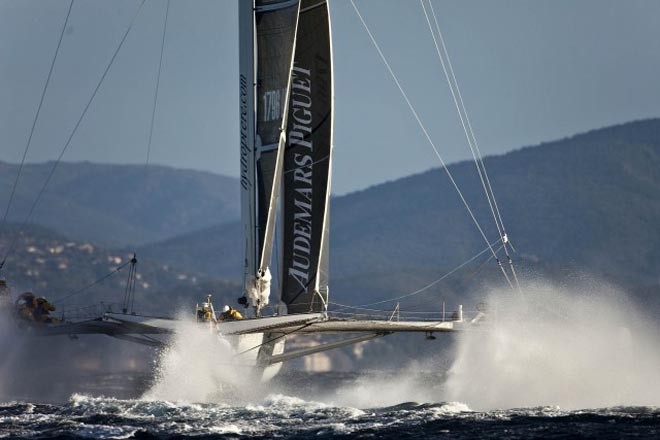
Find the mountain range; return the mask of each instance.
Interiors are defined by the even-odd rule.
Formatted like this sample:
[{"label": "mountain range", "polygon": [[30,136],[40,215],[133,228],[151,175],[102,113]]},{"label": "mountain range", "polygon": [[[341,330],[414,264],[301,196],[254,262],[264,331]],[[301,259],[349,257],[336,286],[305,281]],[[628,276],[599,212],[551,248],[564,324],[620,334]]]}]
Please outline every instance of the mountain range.
[{"label": "mountain range", "polygon": [[[517,251],[512,254],[522,278],[542,274],[556,278],[582,272],[627,287],[648,297],[658,294],[660,259],[660,119],[650,119],[608,127],[484,159],[509,238]],[[66,238],[97,243],[125,256],[137,248],[141,261],[153,261],[153,268],[167,266],[209,280],[222,280],[236,289],[242,275],[238,194],[237,180],[202,172],[156,167],[145,169],[135,166],[62,163],[32,220]],[[442,168],[432,170],[331,199],[331,289],[333,301],[354,303],[358,291],[361,304],[408,293],[431,282],[487,248],[485,243]],[[404,304],[413,307],[437,307],[438,297],[455,303],[466,295],[476,297],[484,284],[500,278],[496,262],[486,252],[452,276]],[[461,162],[448,166],[489,241],[495,242],[499,238],[473,162]],[[51,164],[27,165],[22,176],[12,220],[20,219]],[[0,163],[0,207],[6,202],[16,166]]]},{"label": "mountain range", "polygon": [[[660,259],[660,119],[651,119],[609,127],[487,158],[485,162],[509,236],[517,252],[511,256],[521,267],[522,274],[547,273],[566,275],[566,270],[591,275],[629,287],[658,286]],[[429,171],[332,199],[331,242],[331,267],[333,292],[338,296],[357,291],[369,299],[391,297],[409,292],[432,281],[487,247],[442,168]],[[147,246],[142,253],[161,258],[208,273],[239,280],[241,259],[239,223],[234,221]],[[473,162],[462,162],[448,166],[489,240],[495,241],[498,236]],[[464,284],[466,277],[490,255],[486,254],[458,274],[459,283],[440,283],[426,295],[460,296],[461,291],[478,289],[478,283]],[[492,259],[485,269],[492,277],[499,274]]]},{"label": "mountain range", "polygon": [[[132,246],[162,240],[201,229],[218,223],[238,219],[239,213],[237,179],[200,171],[182,170],[159,166],[113,165],[82,162],[78,163],[59,163],[48,186],[30,219],[33,223],[52,229],[72,239],[87,240],[110,247]],[[23,222],[33,202],[53,168],[54,162],[37,164],[26,164],[22,170],[8,218],[12,222]],[[11,164],[0,162],[0,206],[6,207],[19,167]]]}]

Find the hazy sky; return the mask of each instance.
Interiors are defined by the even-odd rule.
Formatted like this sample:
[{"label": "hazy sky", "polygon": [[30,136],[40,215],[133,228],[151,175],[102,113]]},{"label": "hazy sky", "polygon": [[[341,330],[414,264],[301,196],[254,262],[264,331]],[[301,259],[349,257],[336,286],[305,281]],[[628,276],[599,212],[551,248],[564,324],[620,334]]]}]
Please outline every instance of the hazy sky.
[{"label": "hazy sky", "polygon": [[[660,115],[660,0],[446,1],[433,1],[481,148],[489,155],[615,123]],[[152,149],[152,162],[238,176],[238,79],[237,0],[172,0]],[[334,193],[344,193],[439,165],[347,0],[331,1],[336,98]],[[144,163],[166,0],[147,0],[124,46],[64,158],[117,163]],[[32,162],[56,158],[139,4],[137,0],[76,0],[28,158]],[[20,160],[69,2],[65,0],[0,0],[0,160],[15,162]],[[356,2],[447,162],[470,156],[419,2],[411,0],[360,0]]]}]

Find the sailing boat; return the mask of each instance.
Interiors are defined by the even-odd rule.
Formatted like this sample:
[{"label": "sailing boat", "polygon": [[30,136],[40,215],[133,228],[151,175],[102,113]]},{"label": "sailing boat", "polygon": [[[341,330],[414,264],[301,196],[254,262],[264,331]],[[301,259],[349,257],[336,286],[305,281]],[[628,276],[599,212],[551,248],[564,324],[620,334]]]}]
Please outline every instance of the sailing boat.
[{"label": "sailing boat", "polygon": [[333,106],[332,60],[328,6],[325,1],[257,1],[253,8],[249,1],[239,3],[240,36],[241,158],[241,196],[245,254],[244,265],[244,296],[242,302],[251,305],[259,317],[263,307],[269,303],[271,283],[271,264],[280,189],[282,195],[280,219],[283,233],[280,280],[280,310],[289,313],[327,310],[328,286],[328,210],[331,174]]},{"label": "sailing boat", "polygon": [[[400,321],[393,316],[389,320],[338,318],[328,312],[329,209],[333,140],[333,81],[331,31],[327,0],[241,0],[239,4],[240,40],[240,176],[244,257],[244,290],[239,302],[253,312],[246,320],[217,321],[214,316],[206,324],[231,344],[241,365],[249,365],[258,379],[267,380],[275,375],[285,361],[399,332],[423,332],[431,339],[433,332],[453,332],[463,325],[462,307],[449,321]],[[53,326],[41,330],[46,335],[103,334],[149,345],[158,344],[148,335],[176,333],[178,326],[177,320],[122,313],[106,313],[99,319]],[[335,341],[291,351],[284,351],[287,335],[343,334],[348,336]],[[279,286],[277,312],[270,317],[263,313],[270,302],[273,272],[275,266]],[[281,235],[281,252],[274,257],[274,242]],[[210,297],[204,306],[213,311]]]}]

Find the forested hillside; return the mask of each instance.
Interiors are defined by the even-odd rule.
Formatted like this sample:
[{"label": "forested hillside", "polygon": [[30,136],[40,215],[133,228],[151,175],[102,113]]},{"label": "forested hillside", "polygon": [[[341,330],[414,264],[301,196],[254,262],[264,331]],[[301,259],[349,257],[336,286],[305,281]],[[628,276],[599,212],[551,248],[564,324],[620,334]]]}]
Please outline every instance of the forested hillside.
[{"label": "forested hillside", "polygon": [[[614,126],[488,158],[485,161],[508,232],[518,253],[513,255],[524,276],[541,272],[557,278],[576,272],[590,274],[631,287],[658,286],[660,259],[660,120],[653,119]],[[465,261],[487,247],[442,169],[436,169],[332,199],[331,248],[331,276],[334,298],[340,300],[353,296],[356,291],[368,298],[384,298],[414,290]],[[145,252],[188,267],[238,280],[241,274],[241,254],[238,222],[217,226],[148,247]],[[473,162],[460,162],[449,167],[489,238],[494,241],[497,235]],[[489,255],[485,254],[446,283],[442,283],[429,292],[450,297],[478,286],[479,280],[498,275],[493,260],[473,278],[472,273]]]},{"label": "forested hillside", "polygon": [[[156,166],[114,165],[81,162],[59,164],[31,219],[32,223],[45,226],[71,238],[91,241],[113,247],[124,245],[134,246],[139,244],[161,240],[190,232],[222,222],[239,219],[238,183],[236,179],[204,172]],[[54,163],[27,164],[22,171],[9,215],[9,221],[22,222],[50,172]],[[18,170],[18,166],[0,162],[0,206],[6,207]]]}]

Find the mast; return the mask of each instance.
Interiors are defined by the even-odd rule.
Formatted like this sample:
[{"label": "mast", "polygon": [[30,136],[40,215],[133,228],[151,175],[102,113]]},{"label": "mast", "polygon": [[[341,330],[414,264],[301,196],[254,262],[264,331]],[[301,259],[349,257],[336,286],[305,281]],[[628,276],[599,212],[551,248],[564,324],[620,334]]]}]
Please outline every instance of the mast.
[{"label": "mast", "polygon": [[287,306],[288,313],[301,313],[327,310],[328,280],[329,204],[331,174],[333,111],[333,91],[332,58],[329,11],[327,1],[311,0],[301,0],[292,73],[291,92],[287,130],[288,137],[284,160],[283,185],[283,256],[281,277],[282,283],[281,299]]},{"label": "mast", "polygon": [[241,0],[239,4],[239,72],[240,119],[240,165],[241,211],[244,258],[243,267],[244,271],[243,282],[244,287],[243,298],[248,299],[248,283],[256,272],[256,247],[255,232],[256,196],[255,173],[255,87],[256,83],[254,35],[255,31],[254,14],[254,0]]},{"label": "mast", "polygon": [[[247,117],[252,119],[251,124],[247,122],[246,137],[243,136],[243,119],[241,119],[241,172],[243,233],[245,237],[244,290],[243,304],[251,303],[258,317],[269,301],[271,273],[269,268],[271,261],[286,138],[287,111],[299,7],[299,0],[257,0],[239,2],[240,50],[241,81],[252,78],[251,97],[249,89],[245,95],[241,92],[241,100],[245,97],[248,106]],[[243,139],[249,144],[244,148]],[[252,183],[251,187],[243,184]]]}]

